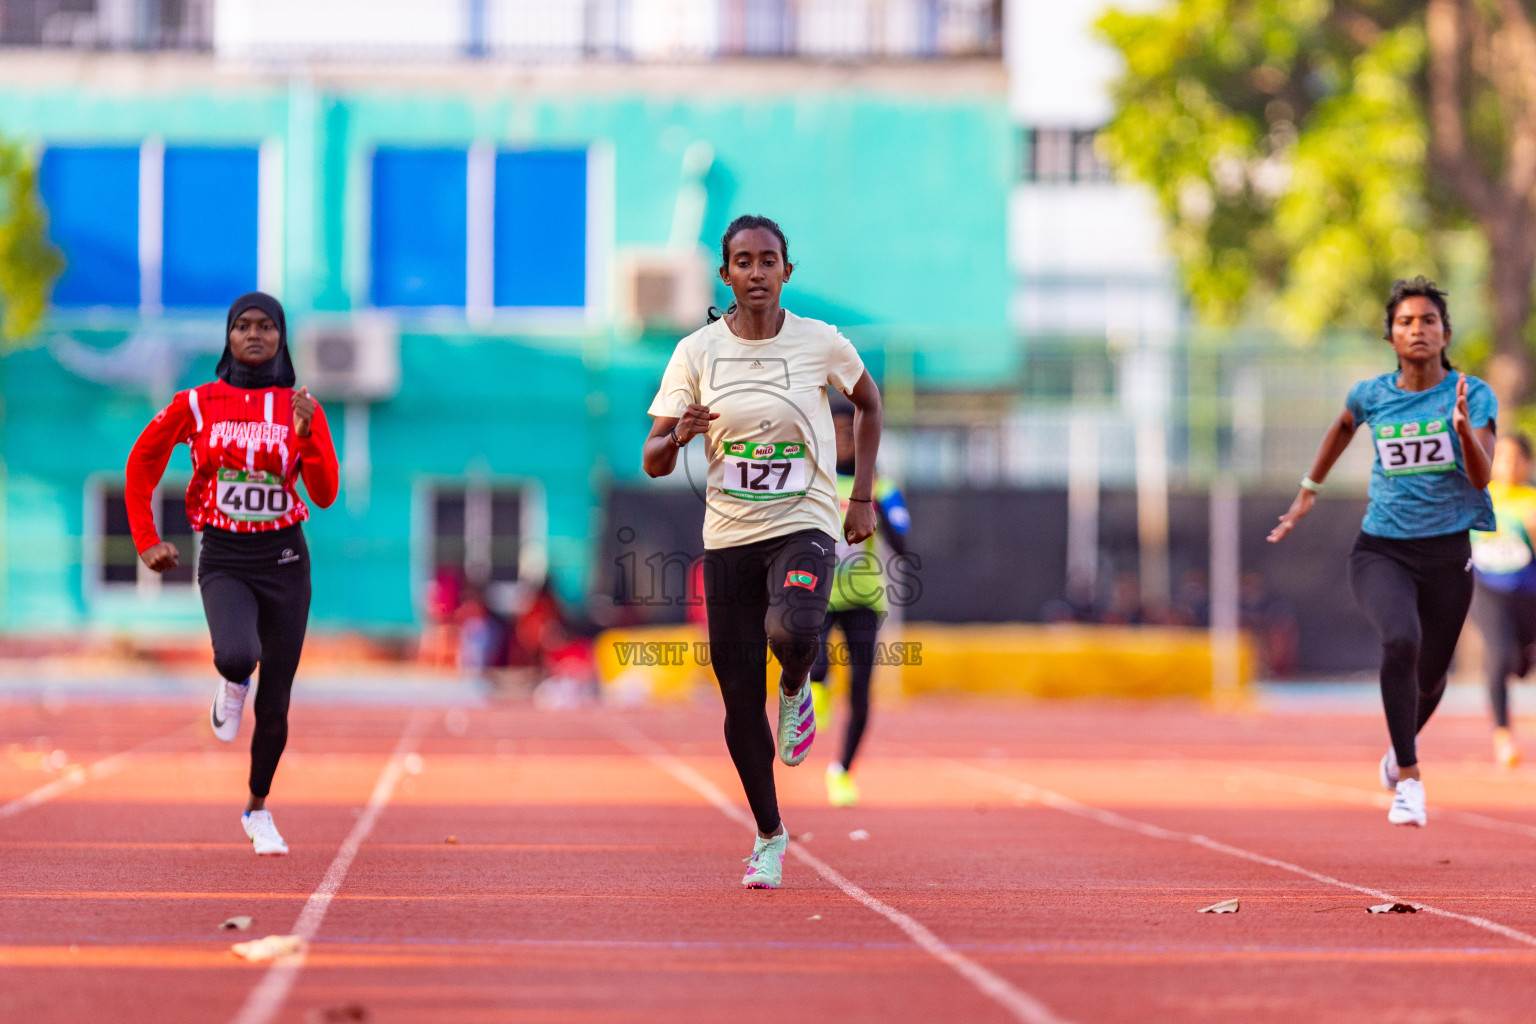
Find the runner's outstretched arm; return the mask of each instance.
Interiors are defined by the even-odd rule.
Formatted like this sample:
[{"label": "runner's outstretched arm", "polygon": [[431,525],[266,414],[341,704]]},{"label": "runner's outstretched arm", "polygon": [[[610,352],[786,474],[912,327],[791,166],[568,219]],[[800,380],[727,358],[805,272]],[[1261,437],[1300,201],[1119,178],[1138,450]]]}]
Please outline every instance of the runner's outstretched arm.
[{"label": "runner's outstretched arm", "polygon": [[873,535],[879,523],[873,505],[875,467],[883,423],[883,411],[880,391],[866,369],[848,396],[855,406],[854,423],[855,471],[850,503],[844,524],[844,536],[848,543],[856,544]]},{"label": "runner's outstretched arm", "polygon": [[173,544],[161,540],[155,525],[152,507],[153,492],[160,483],[174,447],[193,432],[193,416],[187,392],[180,392],[145,428],[133,446],[126,466],[125,499],[131,534],[137,551],[152,570],[161,571],[176,567],[179,555]]},{"label": "runner's outstretched arm", "polygon": [[711,412],[708,406],[694,403],[687,405],[681,417],[655,417],[653,428],[645,443],[643,451],[643,467],[648,475],[654,478],[669,475],[675,468],[678,453],[693,437],[707,432],[711,421],[719,418],[719,414]]},{"label": "runner's outstretched arm", "polygon": [[[1347,448],[1357,429],[1354,415],[1346,408],[1329,428],[1318,451],[1308,477],[1315,484],[1321,484],[1339,458]],[[1316,496],[1312,490],[1302,487],[1287,512],[1279,518],[1279,525],[1271,531],[1267,538],[1270,543],[1276,543],[1285,538],[1300,520],[1312,509]]]},{"label": "runner's outstretched arm", "polygon": [[1468,381],[1464,373],[1458,378],[1456,402],[1453,413],[1453,427],[1461,442],[1466,473],[1473,486],[1479,489],[1486,488],[1492,478],[1492,454],[1497,440],[1492,422],[1476,428],[1472,426],[1468,406]]},{"label": "runner's outstretched arm", "polygon": [[319,404],[308,398],[306,389],[303,396],[311,405],[307,424],[302,427],[296,415],[295,430],[299,437],[300,471],[310,498],[319,508],[328,508],[335,500],[339,491],[339,470],[336,452],[325,414]]}]

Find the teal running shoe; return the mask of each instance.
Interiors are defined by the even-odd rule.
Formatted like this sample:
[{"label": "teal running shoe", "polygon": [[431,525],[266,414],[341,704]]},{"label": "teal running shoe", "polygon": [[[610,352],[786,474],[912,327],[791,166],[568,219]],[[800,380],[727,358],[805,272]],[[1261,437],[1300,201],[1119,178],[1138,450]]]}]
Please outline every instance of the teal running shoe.
[{"label": "teal running shoe", "polygon": [[789,696],[780,688],[779,726],[777,740],[778,753],[782,762],[789,766],[796,766],[804,760],[810,749],[816,734],[816,719],[814,708],[813,692],[810,684],[804,684],[796,695]]},{"label": "teal running shoe", "polygon": [[742,881],[743,887],[771,889],[778,888],[782,881],[782,862],[787,847],[788,835],[786,830],[768,839],[756,836],[752,855],[743,861],[749,865],[747,872]]}]

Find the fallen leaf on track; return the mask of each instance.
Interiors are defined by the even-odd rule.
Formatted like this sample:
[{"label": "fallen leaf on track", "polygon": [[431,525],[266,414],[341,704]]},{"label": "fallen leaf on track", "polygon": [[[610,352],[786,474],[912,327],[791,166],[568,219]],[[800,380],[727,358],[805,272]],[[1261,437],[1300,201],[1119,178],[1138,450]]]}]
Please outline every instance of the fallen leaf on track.
[{"label": "fallen leaf on track", "polygon": [[244,931],[249,930],[253,922],[253,918],[249,916],[239,915],[228,918],[219,925],[221,930],[237,930]]},{"label": "fallen leaf on track", "polygon": [[1394,903],[1388,903],[1372,906],[1368,908],[1368,913],[1376,914],[1395,913],[1416,913],[1418,908],[1412,905],[1398,902]]},{"label": "fallen leaf on track", "polygon": [[445,838],[444,842],[451,845],[458,843],[458,839],[456,835],[450,835]]},{"label": "fallen leaf on track", "polygon": [[1211,913],[1216,914],[1235,913],[1239,912],[1240,900],[1235,898],[1222,901],[1207,907],[1199,909],[1198,913]]},{"label": "fallen leaf on track", "polygon": [[270,961],[280,957],[302,953],[306,947],[305,939],[296,935],[270,935],[261,939],[235,944],[231,949],[234,954],[254,963]]}]

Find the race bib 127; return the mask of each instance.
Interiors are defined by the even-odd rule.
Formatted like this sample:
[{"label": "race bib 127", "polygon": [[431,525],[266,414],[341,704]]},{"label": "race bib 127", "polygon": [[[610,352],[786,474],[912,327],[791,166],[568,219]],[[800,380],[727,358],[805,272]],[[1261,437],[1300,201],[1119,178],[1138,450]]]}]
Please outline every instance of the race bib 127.
[{"label": "race bib 127", "polygon": [[1377,426],[1375,440],[1381,465],[1386,475],[1395,476],[1423,473],[1453,471],[1456,466],[1454,451],[1446,420],[1436,419],[1427,421]]},{"label": "race bib 127", "polygon": [[723,449],[724,476],[721,489],[728,495],[743,500],[761,502],[801,496],[807,493],[806,446],[801,442],[773,442],[727,441]]},{"label": "race bib 127", "polygon": [[288,512],[290,507],[289,494],[276,474],[254,471],[221,470],[217,477],[217,507],[229,520],[245,522],[266,522],[278,519]]}]

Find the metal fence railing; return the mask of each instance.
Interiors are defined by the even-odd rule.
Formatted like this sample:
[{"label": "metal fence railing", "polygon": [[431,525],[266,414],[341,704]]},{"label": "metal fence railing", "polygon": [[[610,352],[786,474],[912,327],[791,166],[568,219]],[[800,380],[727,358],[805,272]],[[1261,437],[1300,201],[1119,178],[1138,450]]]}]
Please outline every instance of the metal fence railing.
[{"label": "metal fence railing", "polygon": [[[1195,332],[1150,343],[1117,346],[1106,339],[996,336],[950,331],[944,340],[881,330],[848,331],[885,382],[888,433],[881,458],[911,484],[935,487],[1032,487],[1065,485],[1074,459],[1093,458],[1098,479],[1107,487],[1135,485],[1138,458],[1154,443],[1172,485],[1204,489],[1219,475],[1232,477],[1246,489],[1289,490],[1306,469],[1328,424],[1337,416],[1351,383],[1390,370],[1390,353],[1362,338],[1333,338],[1304,349],[1272,336],[1234,332]],[[1370,449],[1357,443],[1336,469],[1333,478],[1344,488],[1363,491],[1370,469]]]}]

